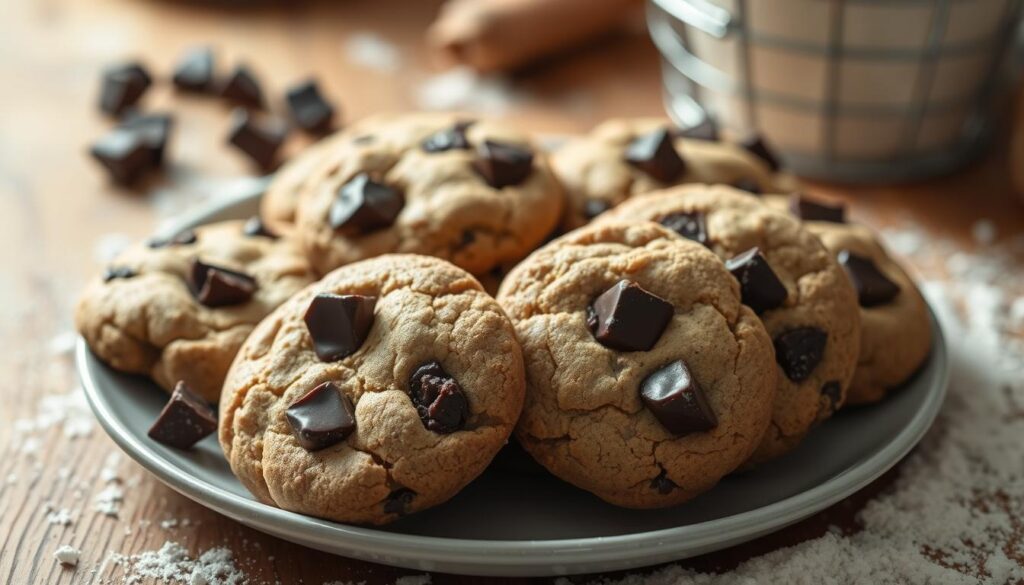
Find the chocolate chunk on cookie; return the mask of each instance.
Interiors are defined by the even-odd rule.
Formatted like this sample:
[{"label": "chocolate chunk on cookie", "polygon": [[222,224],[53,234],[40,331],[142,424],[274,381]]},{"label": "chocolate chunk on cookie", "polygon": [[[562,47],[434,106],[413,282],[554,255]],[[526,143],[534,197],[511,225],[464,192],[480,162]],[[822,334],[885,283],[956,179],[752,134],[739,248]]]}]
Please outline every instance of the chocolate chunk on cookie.
[{"label": "chocolate chunk on cookie", "polygon": [[285,414],[293,434],[300,445],[310,451],[314,451],[327,448],[341,442],[356,429],[356,421],[351,402],[336,385],[330,382],[324,382],[311,390],[288,407]]}]

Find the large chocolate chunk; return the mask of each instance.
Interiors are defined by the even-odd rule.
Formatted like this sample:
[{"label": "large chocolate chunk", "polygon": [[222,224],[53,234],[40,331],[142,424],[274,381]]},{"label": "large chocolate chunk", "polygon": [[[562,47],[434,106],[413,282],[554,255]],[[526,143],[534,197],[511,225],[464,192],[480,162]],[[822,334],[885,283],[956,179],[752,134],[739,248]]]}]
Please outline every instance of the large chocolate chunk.
[{"label": "large chocolate chunk", "polygon": [[377,298],[373,296],[355,295],[340,295],[328,293],[321,293],[313,298],[304,316],[305,322],[313,343],[314,351],[319,359],[326,362],[336,361],[355,353],[366,340],[374,320],[374,310]]},{"label": "large chocolate chunk", "polygon": [[136,182],[144,176],[153,166],[153,154],[141,136],[135,132],[119,128],[110,132],[94,143],[90,149],[90,153],[93,158],[103,165],[114,182],[123,185],[129,185]]},{"label": "large chocolate chunk", "polygon": [[469,414],[469,407],[467,399],[459,383],[443,369],[439,362],[433,361],[419,366],[410,378],[409,389],[411,399],[425,427],[434,432],[444,434],[452,433],[464,427]]},{"label": "large chocolate chunk", "polygon": [[243,226],[243,234],[252,237],[263,237],[271,239],[278,239],[279,235],[270,230],[259,215],[254,215],[247,220]]},{"label": "large chocolate chunk", "polygon": [[119,116],[138,101],[152,83],[151,77],[144,67],[138,63],[129,63],[110,68],[103,72],[100,96],[100,109],[109,115]]},{"label": "large chocolate chunk", "polygon": [[509,143],[487,140],[477,148],[477,157],[474,163],[474,167],[481,176],[494,188],[499,188],[520,184],[529,176],[533,168],[533,152],[526,148]]},{"label": "large chocolate chunk", "polygon": [[790,210],[793,215],[805,221],[819,221],[837,223],[845,223],[845,206],[841,204],[831,205],[823,201],[812,199],[801,193],[794,193],[790,199]]},{"label": "large chocolate chunk", "polygon": [[742,302],[759,314],[782,305],[787,297],[787,290],[758,248],[754,247],[726,261],[726,267],[738,281],[741,287]]},{"label": "large chocolate chunk", "polygon": [[704,214],[699,212],[688,213],[682,212],[669,214],[659,219],[659,223],[681,235],[686,238],[707,246],[709,241],[706,224],[706,218]]},{"label": "large chocolate chunk", "polygon": [[263,93],[259,82],[252,70],[247,66],[243,64],[237,66],[220,88],[220,96],[241,105],[256,108],[262,108],[264,103]]},{"label": "large chocolate chunk", "polygon": [[153,166],[158,167],[164,163],[164,155],[174,123],[174,119],[170,114],[162,113],[149,114],[131,115],[126,116],[119,128],[134,132],[150,152]]},{"label": "large chocolate chunk", "polygon": [[329,210],[329,224],[336,230],[342,229],[362,233],[391,226],[404,206],[404,198],[401,192],[387,185],[374,181],[365,173],[360,173],[340,187],[336,196]]},{"label": "large chocolate chunk", "polygon": [[773,171],[777,171],[781,168],[781,164],[765,140],[760,136],[755,136],[742,144],[745,149],[759,158]]},{"label": "large chocolate chunk", "polygon": [[783,332],[774,339],[774,344],[777,362],[791,381],[799,383],[807,379],[820,362],[823,357],[828,337],[826,332],[814,327],[802,327]]},{"label": "large chocolate chunk", "polygon": [[172,78],[174,85],[181,90],[195,92],[205,92],[210,90],[213,84],[214,76],[214,57],[213,50],[208,47],[198,47],[186,52],[176,66]]},{"label": "large chocolate chunk", "polygon": [[677,436],[683,436],[691,433],[708,431],[716,427],[718,423],[716,415],[710,406],[702,389],[693,377],[683,360],[676,360],[650,374],[641,384],[641,398],[645,406],[668,431]]},{"label": "large chocolate chunk", "polygon": [[660,182],[669,183],[678,179],[685,169],[685,163],[673,145],[671,133],[668,128],[662,127],[635,139],[629,144],[624,153],[624,157],[627,162],[643,171]]},{"label": "large chocolate chunk", "polygon": [[416,494],[415,492],[407,488],[400,488],[390,493],[386,501],[384,502],[383,509],[385,513],[403,515],[407,513],[409,505],[411,504]]},{"label": "large chocolate chunk", "polygon": [[592,333],[597,341],[610,348],[622,351],[646,351],[654,347],[666,327],[674,312],[673,306],[662,298],[656,296],[642,288],[635,282],[623,279],[595,299],[588,309],[587,320]]},{"label": "large chocolate chunk", "polygon": [[315,133],[322,133],[330,130],[335,111],[333,106],[323,97],[316,82],[311,79],[290,88],[286,93],[286,102],[291,116],[297,125],[307,131]]},{"label": "large chocolate chunk", "polygon": [[461,121],[455,123],[452,127],[438,131],[426,138],[421,145],[424,151],[432,153],[456,149],[470,149],[470,144],[466,135],[466,130],[475,122],[471,121]]},{"label": "large chocolate chunk", "polygon": [[256,279],[245,273],[214,265],[205,263],[193,257],[189,274],[189,285],[196,299],[202,304],[209,307],[218,307],[241,304],[250,300],[257,289]]},{"label": "large chocolate chunk", "polygon": [[311,390],[287,408],[285,415],[293,434],[301,446],[310,452],[326,448],[341,442],[355,430],[356,424],[354,409],[351,402],[333,382],[324,382]]},{"label": "large chocolate chunk", "polygon": [[243,152],[263,169],[269,169],[276,162],[276,154],[287,136],[288,130],[286,125],[280,120],[269,118],[259,122],[244,108],[237,108],[232,115],[231,127],[229,132],[228,141]]},{"label": "large chocolate chunk", "polygon": [[859,302],[862,307],[871,307],[887,303],[894,299],[901,291],[897,284],[882,273],[870,258],[860,256],[848,250],[841,250],[837,256],[839,263],[843,266],[857,293]]},{"label": "large chocolate chunk", "polygon": [[214,432],[217,428],[216,414],[213,408],[187,386],[183,381],[178,381],[169,400],[148,432],[149,437],[163,444],[180,449],[188,449],[200,440]]}]

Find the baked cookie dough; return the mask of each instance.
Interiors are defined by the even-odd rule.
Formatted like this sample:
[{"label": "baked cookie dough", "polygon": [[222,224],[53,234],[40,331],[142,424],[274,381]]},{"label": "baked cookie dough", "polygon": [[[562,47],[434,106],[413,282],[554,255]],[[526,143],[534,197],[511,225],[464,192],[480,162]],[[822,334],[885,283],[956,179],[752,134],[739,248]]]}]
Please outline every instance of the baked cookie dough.
[{"label": "baked cookie dough", "polygon": [[824,246],[795,219],[764,204],[760,199],[728,186],[685,185],[633,198],[600,218],[598,222],[629,219],[654,221],[670,226],[682,236],[703,243],[725,261],[742,286],[743,302],[757,311],[774,343],[777,366],[778,389],[771,424],[751,461],[752,465],[780,455],[795,447],[810,429],[842,406],[855,369],[860,343],[860,325],[856,295],[843,270]]},{"label": "baked cookie dough", "polygon": [[713,253],[653,223],[607,223],[583,227],[546,245],[515,267],[501,285],[498,299],[515,324],[527,366],[527,399],[515,434],[524,448],[553,474],[619,506],[653,508],[679,504],[708,489],[752,455],[770,421],[775,384],[771,341],[755,313],[740,303],[740,287]]},{"label": "baked cookie dough", "polygon": [[271,227],[280,231],[284,231],[293,227],[300,194],[308,178],[321,163],[330,158],[341,156],[351,147],[352,133],[347,131],[339,131],[316,142],[291,159],[276,171],[260,202],[260,214],[264,221]]},{"label": "baked cookie dough", "polygon": [[360,123],[358,132],[352,128],[354,149],[317,167],[302,189],[297,212],[297,229],[310,262],[320,274],[357,260],[393,252],[417,253],[444,258],[474,274],[483,274],[495,267],[522,259],[555,228],[564,204],[562,192],[549,169],[544,154],[527,137],[499,123],[451,114],[426,113],[379,117]]},{"label": "baked cookie dough", "polygon": [[314,280],[312,273],[295,240],[270,235],[257,221],[230,221],[187,230],[168,240],[150,240],[127,250],[108,266],[104,275],[88,284],[78,303],[75,316],[76,326],[93,352],[103,361],[119,371],[148,375],[169,393],[180,380],[209,402],[216,402],[232,358],[255,325],[288,297]]},{"label": "baked cookie dough", "polygon": [[684,138],[665,120],[656,118],[612,119],[599,125],[586,136],[571,140],[551,155],[551,166],[566,191],[567,204],[562,223],[562,229],[570,230],[585,224],[598,215],[634,196],[669,186],[686,183],[731,184],[753,191],[769,193],[787,193],[796,189],[797,181],[790,175],[778,172],[777,165],[770,152],[760,143],[754,143],[750,149],[737,144],[712,140]]},{"label": "baked cookie dough", "polygon": [[[931,346],[931,321],[925,301],[912,279],[888,253],[871,230],[863,225],[847,223],[841,209],[804,198],[802,215],[809,217],[828,217],[839,221],[805,220],[803,226],[819,238],[828,250],[832,252],[846,271],[857,292],[860,306],[861,342],[857,367],[847,395],[846,404],[852,405],[876,402],[884,398],[889,391],[902,385],[919,369],[929,355]],[[800,210],[798,195],[791,198],[773,196],[765,199],[774,207]]]},{"label": "baked cookie dough", "polygon": [[507,440],[521,411],[524,389],[523,358],[511,324],[496,301],[484,292],[475,278],[443,260],[417,255],[387,255],[342,267],[292,298],[262,322],[243,345],[228,375],[220,405],[219,439],[232,469],[243,484],[262,501],[292,511],[343,522],[381,524],[443,502],[480,474]]}]

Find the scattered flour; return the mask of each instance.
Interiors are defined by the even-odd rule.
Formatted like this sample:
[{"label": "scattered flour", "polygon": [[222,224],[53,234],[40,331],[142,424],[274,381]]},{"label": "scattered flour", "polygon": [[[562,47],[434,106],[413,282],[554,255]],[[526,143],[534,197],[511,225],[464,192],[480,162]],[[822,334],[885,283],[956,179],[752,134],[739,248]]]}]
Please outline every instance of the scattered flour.
[{"label": "scattered flour", "polygon": [[105,483],[117,482],[121,479],[119,475],[118,469],[122,458],[120,453],[115,451],[110,453],[105,459],[103,466],[100,471],[99,476],[100,480]]},{"label": "scattered flour", "polygon": [[364,31],[355,33],[346,40],[344,46],[345,55],[350,62],[365,68],[387,73],[393,73],[401,67],[401,55],[397,48],[377,34],[372,32]]},{"label": "scattered flour", "polygon": [[190,557],[187,549],[178,543],[168,541],[157,551],[148,551],[129,556],[112,554],[109,561],[124,568],[123,584],[128,585],[138,585],[149,579],[161,583],[183,583],[189,585],[242,585],[248,583],[247,577],[235,564],[232,552],[224,547],[210,549],[204,552],[197,558]]},{"label": "scattered flour", "polygon": [[95,503],[95,510],[105,515],[112,517],[117,517],[120,511],[120,508],[124,498],[124,491],[118,483],[110,483],[96,496]]},{"label": "scattered flour", "polygon": [[55,551],[53,556],[60,564],[71,567],[77,566],[80,557],[81,551],[69,545],[62,545]]},{"label": "scattered flour", "polygon": [[[14,421],[15,430],[19,433],[25,435],[36,432],[41,432],[59,425],[62,429],[65,438],[74,439],[87,436],[92,432],[94,425],[94,419],[86,401],[84,393],[79,386],[66,393],[46,395],[41,398],[37,406],[36,416],[29,418],[22,418]],[[34,437],[27,437],[22,447],[22,452],[33,452],[30,448],[32,439],[38,444],[38,439]]]},{"label": "scattered flour", "polygon": [[48,351],[53,355],[68,355],[72,353],[77,342],[78,335],[73,331],[64,331],[54,336],[47,344]]},{"label": "scattered flour", "polygon": [[418,86],[415,97],[417,105],[423,109],[432,110],[459,110],[475,112],[485,112],[491,115],[501,115],[527,100],[527,96],[515,88],[504,78],[492,76],[481,76],[468,67],[457,67],[429,78]]},{"label": "scattered flour", "polygon": [[58,510],[48,511],[46,518],[47,523],[53,525],[68,526],[72,524],[74,519],[72,514],[67,508],[62,508]]},{"label": "scattered flour", "polygon": [[901,242],[899,252],[930,254],[915,259],[915,264],[944,266],[951,279],[924,283],[923,290],[938,314],[951,350],[952,370],[948,397],[933,428],[900,468],[900,474],[891,489],[868,503],[858,516],[863,530],[846,536],[833,531],[821,537],[744,562],[733,571],[723,574],[702,574],[675,565],[650,574],[596,581],[605,584],[632,585],[750,585],[756,583],[870,583],[880,585],[901,583],[986,584],[1017,583],[1024,579],[1024,540],[1018,519],[1024,516],[1024,459],[1021,439],[1024,435],[1024,329],[1010,327],[1014,315],[1023,312],[1024,272],[1018,269],[1024,258],[1024,240],[985,249],[983,254],[941,258],[953,243],[929,240],[926,246],[916,243],[918,235],[887,234],[886,242]]}]

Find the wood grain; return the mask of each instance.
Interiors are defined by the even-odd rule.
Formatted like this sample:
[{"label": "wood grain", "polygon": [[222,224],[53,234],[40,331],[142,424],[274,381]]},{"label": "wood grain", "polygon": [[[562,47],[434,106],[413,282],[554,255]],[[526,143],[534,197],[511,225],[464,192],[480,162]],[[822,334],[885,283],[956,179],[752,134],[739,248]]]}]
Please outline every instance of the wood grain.
[{"label": "wood grain", "polygon": [[[7,0],[0,28],[0,288],[0,572],[2,584],[99,583],[121,576],[121,568],[105,561],[111,553],[132,554],[157,548],[170,539],[197,551],[229,545],[253,582],[318,583],[335,580],[386,584],[410,572],[326,555],[258,533],[196,505],[161,484],[125,457],[116,467],[126,497],[116,519],[96,512],[93,501],[108,483],[99,475],[115,446],[96,425],[88,436],[69,440],[59,426],[28,432],[14,422],[38,416],[40,397],[70,391],[76,378],[67,356],[55,354],[48,345],[55,336],[68,331],[75,292],[98,267],[93,250],[103,234],[120,233],[135,239],[150,233],[156,223],[155,203],[168,200],[112,188],[85,155],[86,145],[111,125],[94,110],[100,68],[125,57],[138,57],[164,77],[184,47],[215,43],[224,65],[245,59],[261,74],[271,95],[309,74],[320,78],[326,93],[342,101],[345,118],[414,108],[416,87],[431,73],[423,58],[422,33],[437,8],[437,1],[362,0],[284,3],[238,2],[212,3],[145,0]],[[508,115],[526,128],[546,132],[581,132],[605,117],[660,114],[660,84],[654,50],[642,36],[609,39],[519,74],[515,81],[530,97]],[[967,246],[969,225],[979,217],[993,218],[1004,235],[1024,229],[1024,211],[1010,191],[1005,148],[997,148],[990,157],[957,176],[911,187],[851,188],[817,185],[813,189],[855,202],[855,214],[873,223],[887,223],[909,214],[933,232],[958,238]],[[222,146],[227,120],[224,106],[212,99],[176,96],[162,84],[145,100],[145,108],[176,111],[180,123],[168,157],[175,162],[169,176],[151,186],[167,188],[188,176],[232,176],[252,171],[239,156]],[[747,545],[684,562],[701,570],[724,570],[749,557],[818,536],[833,524],[855,529],[854,513],[898,474],[898,467],[867,489],[814,518]],[[349,34],[371,29],[399,47],[405,64],[391,75],[363,69],[346,61],[341,44]],[[61,568],[51,556],[62,543],[83,550],[76,570]],[[74,512],[70,527],[46,522],[46,504]],[[478,579],[437,575],[433,583],[475,583]],[[161,527],[162,521],[189,519],[189,526]],[[297,136],[288,148],[299,149],[304,141]],[[532,581],[495,579],[492,583]]]}]

